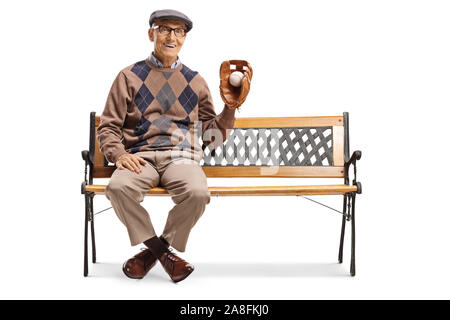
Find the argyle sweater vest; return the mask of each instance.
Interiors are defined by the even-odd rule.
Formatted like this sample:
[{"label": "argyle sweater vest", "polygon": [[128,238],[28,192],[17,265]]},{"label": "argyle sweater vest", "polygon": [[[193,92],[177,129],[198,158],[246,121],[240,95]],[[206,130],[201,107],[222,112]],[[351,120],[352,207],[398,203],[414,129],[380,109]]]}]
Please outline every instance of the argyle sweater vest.
[{"label": "argyle sweater vest", "polygon": [[[127,152],[131,153],[154,150],[186,150],[191,152],[194,158],[199,161],[203,156],[203,151],[198,138],[201,138],[205,146],[211,143],[210,138],[203,139],[207,136],[212,137],[206,130],[212,130],[213,141],[225,141],[235,121],[235,110],[231,110],[225,104],[223,110],[218,116],[215,112],[211,95],[207,83],[200,74],[181,64],[174,69],[168,68],[161,68],[153,65],[148,58],[124,69],[118,74],[111,87],[101,119],[97,134],[101,151],[110,162],[115,163],[119,156]],[[222,136],[217,139],[218,132]]]}]

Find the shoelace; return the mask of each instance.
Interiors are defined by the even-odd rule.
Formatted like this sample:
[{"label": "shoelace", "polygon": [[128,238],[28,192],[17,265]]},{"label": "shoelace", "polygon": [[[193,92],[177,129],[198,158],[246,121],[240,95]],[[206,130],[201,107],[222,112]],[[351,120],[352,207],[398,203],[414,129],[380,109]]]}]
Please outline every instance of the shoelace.
[{"label": "shoelace", "polygon": [[172,248],[168,248],[168,250],[171,252],[167,254],[168,259],[172,260],[170,261],[179,262],[184,260],[179,257],[174,253]]},{"label": "shoelace", "polygon": [[171,273],[172,274],[174,273],[175,265],[176,262],[179,262],[184,261],[174,253],[172,248],[168,248],[169,252],[166,255],[165,260],[165,264],[169,263],[168,264],[170,265]]}]

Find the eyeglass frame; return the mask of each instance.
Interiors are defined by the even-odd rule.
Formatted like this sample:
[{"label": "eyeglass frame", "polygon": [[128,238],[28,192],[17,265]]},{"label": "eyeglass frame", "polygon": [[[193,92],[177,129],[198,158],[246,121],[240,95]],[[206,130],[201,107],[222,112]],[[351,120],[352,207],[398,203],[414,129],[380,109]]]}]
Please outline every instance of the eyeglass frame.
[{"label": "eyeglass frame", "polygon": [[[163,34],[160,29],[160,27],[164,27],[170,30],[169,31],[167,34],[167,35],[172,33],[172,31],[173,31],[176,37],[179,38],[184,38],[186,36],[187,32],[188,31],[184,28],[178,27],[180,28],[172,28],[166,25],[162,24],[162,25],[153,26],[154,29],[158,29],[158,32],[161,34]],[[176,30],[183,30],[184,34],[184,35],[180,37],[176,35]]]}]

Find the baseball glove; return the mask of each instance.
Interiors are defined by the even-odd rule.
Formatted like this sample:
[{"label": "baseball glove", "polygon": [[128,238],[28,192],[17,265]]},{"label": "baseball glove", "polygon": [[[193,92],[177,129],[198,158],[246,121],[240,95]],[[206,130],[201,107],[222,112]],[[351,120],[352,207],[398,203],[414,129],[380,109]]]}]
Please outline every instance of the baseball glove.
[{"label": "baseball glove", "polygon": [[[250,86],[253,73],[252,69],[250,65],[247,61],[243,60],[231,60],[222,62],[220,69],[220,92],[222,99],[227,106],[232,109],[235,109],[240,107],[246,99],[250,89]],[[229,77],[233,71],[240,71],[244,74],[241,86],[237,87],[232,86],[229,82]],[[229,65],[236,65],[236,69],[231,70]],[[247,68],[243,69],[245,65]]]}]

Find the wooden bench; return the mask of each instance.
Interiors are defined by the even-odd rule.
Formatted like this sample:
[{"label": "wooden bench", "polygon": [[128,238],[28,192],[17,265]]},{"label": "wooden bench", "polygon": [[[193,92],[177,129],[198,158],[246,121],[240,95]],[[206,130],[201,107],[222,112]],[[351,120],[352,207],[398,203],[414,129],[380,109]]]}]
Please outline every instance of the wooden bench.
[{"label": "wooden bench", "polygon": [[[229,137],[221,146],[212,151],[206,146],[201,164],[207,177],[267,177],[300,178],[344,178],[343,184],[326,185],[266,186],[210,186],[209,190],[212,196],[282,196],[329,195],[343,195],[342,222],[338,260],[342,264],[344,239],[346,222],[351,221],[352,233],[350,274],[355,276],[355,195],[361,193],[361,185],[356,179],[356,161],[361,158],[361,151],[355,151],[349,158],[349,126],[348,113],[344,112],[342,116],[318,117],[293,117],[237,118]],[[90,118],[90,135],[89,150],[82,151],[82,156],[85,162],[85,176],[81,191],[85,198],[84,276],[88,276],[88,223],[91,227],[92,261],[96,262],[93,201],[94,196],[104,194],[106,186],[92,183],[95,178],[110,178],[116,167],[108,162],[100,150],[96,134],[101,118],[91,111]],[[165,189],[158,187],[149,190],[148,196],[169,195]],[[351,184],[349,175],[351,165],[353,165],[353,178]]]}]

